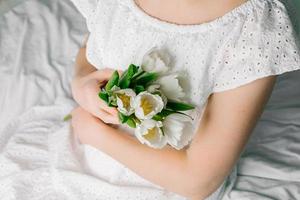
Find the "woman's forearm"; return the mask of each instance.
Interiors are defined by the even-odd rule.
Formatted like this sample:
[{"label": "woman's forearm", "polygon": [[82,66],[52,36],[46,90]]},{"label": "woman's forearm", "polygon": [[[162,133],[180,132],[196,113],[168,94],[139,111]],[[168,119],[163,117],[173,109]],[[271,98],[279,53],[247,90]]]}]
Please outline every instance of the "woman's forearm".
[{"label": "woman's forearm", "polygon": [[186,149],[176,150],[169,146],[162,149],[155,149],[140,143],[136,138],[129,135],[120,130],[115,129],[109,126],[99,128],[99,133],[94,133],[87,143],[102,151],[126,166],[133,171],[142,177],[175,193],[190,197],[190,191],[194,186],[187,172],[188,168],[187,163]]},{"label": "woman's forearm", "polygon": [[94,66],[89,63],[86,58],[86,47],[81,47],[78,52],[76,59],[74,75],[73,79],[74,78],[76,78],[85,76],[97,70]]},{"label": "woman's forearm", "polygon": [[97,70],[94,66],[89,63],[86,57],[86,45],[88,37],[89,36],[87,36],[84,41],[81,48],[79,50],[76,57],[75,67],[74,74],[73,78],[82,77],[87,75]]}]

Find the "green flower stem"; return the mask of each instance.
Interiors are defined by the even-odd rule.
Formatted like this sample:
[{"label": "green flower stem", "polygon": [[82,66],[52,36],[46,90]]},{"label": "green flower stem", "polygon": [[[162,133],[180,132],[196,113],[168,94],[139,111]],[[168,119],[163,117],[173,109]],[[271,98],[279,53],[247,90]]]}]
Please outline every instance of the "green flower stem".
[{"label": "green flower stem", "polygon": [[141,124],[141,122],[134,114],[132,118],[134,120],[136,124]]}]

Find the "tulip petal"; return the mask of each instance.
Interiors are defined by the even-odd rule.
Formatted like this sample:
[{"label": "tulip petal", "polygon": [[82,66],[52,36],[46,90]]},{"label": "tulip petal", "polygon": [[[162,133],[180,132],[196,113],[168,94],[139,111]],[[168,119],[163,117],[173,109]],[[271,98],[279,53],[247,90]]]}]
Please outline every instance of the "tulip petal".
[{"label": "tulip petal", "polygon": [[194,134],[192,128],[191,120],[187,117],[183,115],[179,114],[172,114],[168,116],[167,116],[165,120],[163,122],[163,126],[164,132],[166,136],[169,144],[176,149],[180,149],[187,145],[192,138],[193,134]]},{"label": "tulip petal", "polygon": [[168,66],[170,62],[170,58],[168,53],[165,51],[156,47],[155,47],[151,49],[144,55],[141,66],[143,70],[149,72],[165,73],[167,72],[169,68]]},{"label": "tulip petal", "polygon": [[161,112],[164,107],[164,103],[162,99],[159,95],[155,95],[146,91],[138,94],[135,99],[133,105],[135,112],[136,117],[142,120],[145,119],[150,119],[155,115],[160,112]]},{"label": "tulip petal", "polygon": [[[159,121],[152,120],[150,119],[151,120],[146,120],[142,121],[140,125],[139,124],[135,130],[135,135],[138,140],[142,143],[154,148],[161,148],[167,144],[167,140],[165,136],[164,137],[160,128],[161,126],[162,128],[162,123]],[[149,137],[148,134],[151,134]],[[150,133],[148,132],[151,131]]]},{"label": "tulip petal", "polygon": [[156,82],[154,82],[160,85],[160,89],[165,96],[169,99],[173,100],[178,101],[185,96],[185,94],[181,86],[180,86],[178,78],[176,74],[169,74],[171,75],[166,75],[158,78]]}]

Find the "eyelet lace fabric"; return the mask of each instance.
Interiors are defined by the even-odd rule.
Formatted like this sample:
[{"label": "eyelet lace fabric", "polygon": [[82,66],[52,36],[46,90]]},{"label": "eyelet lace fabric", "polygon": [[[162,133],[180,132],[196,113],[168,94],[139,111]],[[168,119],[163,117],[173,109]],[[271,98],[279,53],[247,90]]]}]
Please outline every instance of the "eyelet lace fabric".
[{"label": "eyelet lace fabric", "polygon": [[[149,15],[139,8],[133,0],[71,0],[86,19],[87,25],[90,35],[87,44],[87,58],[89,62],[99,69],[106,67],[124,70],[130,63],[140,64],[143,56],[152,47],[157,46],[171,54],[171,71],[179,73],[182,78],[182,83],[190,102],[197,106],[195,121],[199,120],[204,107],[210,94],[230,90],[249,83],[261,78],[300,69],[300,54],[299,44],[286,9],[283,3],[278,0],[249,0],[218,18],[206,23],[191,25],[179,25],[163,21]],[[228,188],[224,182],[208,199],[220,199]],[[233,183],[236,170],[233,171],[226,181]],[[141,192],[141,196],[149,195]],[[136,195],[135,199],[140,199]]]}]

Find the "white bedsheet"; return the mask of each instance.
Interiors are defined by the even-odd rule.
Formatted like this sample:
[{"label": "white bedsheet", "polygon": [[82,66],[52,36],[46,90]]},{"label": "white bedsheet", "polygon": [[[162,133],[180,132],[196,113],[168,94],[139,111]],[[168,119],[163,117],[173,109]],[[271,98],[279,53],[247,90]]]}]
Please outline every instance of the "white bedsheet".
[{"label": "white bedsheet", "polygon": [[[182,199],[179,197],[168,195],[165,191],[138,177],[109,157],[90,147],[79,146],[77,142],[69,132],[69,124],[60,120],[77,104],[71,99],[70,84],[75,56],[86,31],[84,20],[68,0],[27,0],[0,18],[0,192],[0,198],[5,200],[18,199],[22,200],[35,199],[117,199],[105,195],[116,191],[124,199],[138,188],[141,194],[156,194],[151,198],[144,196],[144,199]],[[238,177],[232,190],[223,199],[240,200],[246,199],[253,200],[276,199],[281,200],[300,199],[300,71],[285,74],[279,77],[271,98],[244,152],[238,165]],[[106,166],[98,162],[104,160],[111,164]],[[107,174],[99,173],[99,165]],[[130,175],[131,181],[126,180]]]}]

